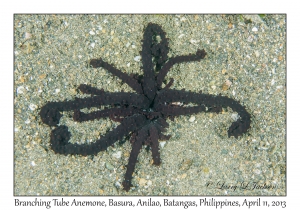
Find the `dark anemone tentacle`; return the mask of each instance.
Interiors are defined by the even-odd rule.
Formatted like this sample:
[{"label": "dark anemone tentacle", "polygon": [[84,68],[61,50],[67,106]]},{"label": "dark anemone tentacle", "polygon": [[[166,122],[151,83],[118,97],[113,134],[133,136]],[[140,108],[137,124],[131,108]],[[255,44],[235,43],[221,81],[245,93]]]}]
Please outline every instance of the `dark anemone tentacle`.
[{"label": "dark anemone tentacle", "polygon": [[[230,107],[231,109],[239,114],[240,118],[236,121],[232,123],[228,130],[228,137],[233,136],[236,138],[246,132],[250,128],[251,118],[250,114],[247,111],[240,103],[226,96],[214,95],[206,94],[202,94],[180,90],[166,90],[161,92],[160,92],[156,98],[155,104],[154,106],[156,110],[161,112],[164,116],[176,116],[183,115],[192,114],[200,112],[214,112],[218,113],[222,111],[222,108]],[[188,107],[168,106],[163,103],[167,102],[169,103],[174,102],[179,102],[199,104],[198,106]]]},{"label": "dark anemone tentacle", "polygon": [[103,89],[101,90],[93,87],[89,85],[84,84],[80,84],[78,88],[78,91],[79,89],[82,93],[89,94],[97,95],[101,95],[105,94],[105,93]]},{"label": "dark anemone tentacle", "polygon": [[159,132],[155,126],[151,126],[149,130],[151,142],[150,146],[151,146],[153,162],[153,164],[159,166],[161,162],[159,150],[159,141],[158,143],[159,136]]},{"label": "dark anemone tentacle", "polygon": [[97,68],[101,67],[104,68],[114,75],[120,78],[123,82],[127,84],[134,90],[138,93],[141,94],[143,93],[143,90],[141,85],[137,80],[132,77],[131,77],[125,73],[124,73],[110,64],[104,61],[100,58],[98,59],[94,59],[90,60],[90,64],[93,68]]},{"label": "dark anemone tentacle", "polygon": [[77,154],[85,156],[88,155],[94,155],[101,151],[106,150],[110,146],[116,142],[120,140],[126,135],[131,132],[137,131],[145,124],[147,120],[145,116],[141,115],[134,115],[124,119],[122,124],[118,125],[114,130],[107,133],[95,142],[89,144],[85,144],[69,143],[69,140],[71,136],[67,126],[60,126],[52,130],[50,142],[52,150],[56,153],[67,155],[73,155]]},{"label": "dark anemone tentacle", "polygon": [[137,158],[141,148],[142,148],[143,141],[147,138],[148,132],[148,126],[144,126],[144,127],[139,130],[140,131],[135,132],[135,134],[131,140],[132,142],[132,149],[130,155],[128,164],[126,168],[127,168],[125,173],[124,180],[122,183],[123,187],[124,190],[129,191],[130,187],[132,186],[131,182],[132,178],[132,175],[134,171],[135,165],[137,161]]},{"label": "dark anemone tentacle", "polygon": [[85,108],[98,107],[102,105],[109,105],[113,104],[120,105],[125,105],[134,106],[140,108],[148,108],[149,100],[144,96],[140,94],[132,93],[109,93],[105,92],[100,95],[95,96],[87,98],[77,98],[73,101],[55,102],[49,102],[41,109],[40,114],[42,121],[46,124],[52,126],[56,126],[59,122],[62,115],[58,112],[65,111],[77,110]]},{"label": "dark anemone tentacle", "polygon": [[168,72],[171,68],[174,65],[179,63],[195,61],[199,61],[205,57],[206,53],[204,50],[199,50],[195,53],[197,54],[192,54],[188,55],[178,56],[171,58],[167,61],[159,72],[156,79],[158,89],[161,89],[161,86],[164,79]]},{"label": "dark anemone tentacle", "polygon": [[[142,48],[142,53],[141,51],[142,58],[142,62],[144,74],[143,89],[144,94],[151,100],[153,100],[155,96],[157,90],[157,86],[155,78],[154,64],[152,61],[152,55],[155,59],[156,67],[160,69],[167,59],[167,55],[169,50],[168,45],[168,41],[166,37],[165,38],[165,33],[160,26],[156,24],[150,23],[146,28],[144,32]],[[159,35],[161,40],[159,43],[156,43],[156,35]]]}]

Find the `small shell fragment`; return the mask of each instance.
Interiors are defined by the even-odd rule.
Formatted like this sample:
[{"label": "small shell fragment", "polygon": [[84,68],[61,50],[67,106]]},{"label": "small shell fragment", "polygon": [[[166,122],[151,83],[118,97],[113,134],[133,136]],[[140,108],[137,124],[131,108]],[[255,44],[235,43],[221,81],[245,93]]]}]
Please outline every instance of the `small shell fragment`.
[{"label": "small shell fragment", "polygon": [[195,116],[192,115],[189,120],[189,122],[194,122],[195,120]]},{"label": "small shell fragment", "polygon": [[137,56],[133,59],[138,62],[139,62],[141,58],[141,56]]},{"label": "small shell fragment", "polygon": [[253,32],[257,32],[259,30],[255,27],[253,27],[252,30]]},{"label": "small shell fragment", "polygon": [[229,88],[232,84],[233,83],[229,80],[227,80],[223,83],[222,88],[222,90],[225,91],[229,89]]},{"label": "small shell fragment", "polygon": [[23,94],[25,90],[26,89],[22,86],[21,86],[17,88],[17,94]]},{"label": "small shell fragment", "polygon": [[31,33],[27,32],[26,31],[24,35],[25,39],[30,39],[32,37]]},{"label": "small shell fragment", "polygon": [[34,111],[37,107],[35,104],[30,104],[29,107],[30,110]]},{"label": "small shell fragment", "polygon": [[235,121],[237,121],[240,117],[237,113],[233,113],[231,116],[231,118]]},{"label": "small shell fragment", "polygon": [[162,141],[160,142],[159,143],[161,148],[163,148],[165,146],[166,142],[167,141]]},{"label": "small shell fragment", "polygon": [[121,158],[122,154],[122,152],[120,151],[118,151],[112,155],[114,157],[118,159]]},{"label": "small shell fragment", "polygon": [[145,186],[147,182],[147,180],[143,178],[142,177],[139,181],[139,185],[141,186]]}]

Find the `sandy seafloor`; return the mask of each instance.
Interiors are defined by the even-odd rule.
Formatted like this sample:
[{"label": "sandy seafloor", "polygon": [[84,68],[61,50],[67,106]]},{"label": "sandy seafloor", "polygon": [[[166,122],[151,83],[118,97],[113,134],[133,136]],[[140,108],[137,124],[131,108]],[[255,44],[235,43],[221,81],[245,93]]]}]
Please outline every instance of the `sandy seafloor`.
[{"label": "sandy seafloor", "polygon": [[[267,15],[261,18],[257,15],[163,15],[14,15],[14,22],[14,91],[14,195],[286,195],[286,15]],[[68,156],[56,154],[50,148],[50,133],[52,128],[42,123],[39,113],[41,107],[49,101],[73,100],[77,97],[88,97],[76,90],[79,84],[89,84],[109,92],[133,91],[130,87],[102,68],[94,69],[87,65],[91,58],[101,58],[124,72],[142,74],[141,61],[134,61],[141,50],[141,42],[144,28],[150,22],[160,24],[169,38],[170,56],[183,55],[194,53],[199,49],[205,49],[207,56],[201,61],[175,65],[167,75],[167,80],[174,78],[173,89],[182,89],[213,94],[222,94],[239,101],[244,105],[252,116],[251,130],[238,139],[227,137],[227,130],[236,115],[229,109],[224,109],[221,114],[203,113],[175,118],[174,122],[168,120],[170,125],[166,133],[172,136],[170,140],[160,143],[162,164],[158,167],[151,164],[151,153],[144,149],[140,152],[132,183],[134,185],[129,192],[122,190],[122,183],[131,148],[129,141],[121,145],[117,144],[106,151],[99,152],[96,156]],[[72,134],[71,142],[87,143],[95,140],[119,124],[108,119],[76,123],[71,119],[72,112],[64,112],[60,124],[68,126]],[[255,182],[262,185],[275,187],[270,189],[233,189],[232,186],[247,183],[252,186]],[[227,80],[232,81],[231,85],[226,91],[223,84]],[[219,189],[223,182],[229,189]]]}]

